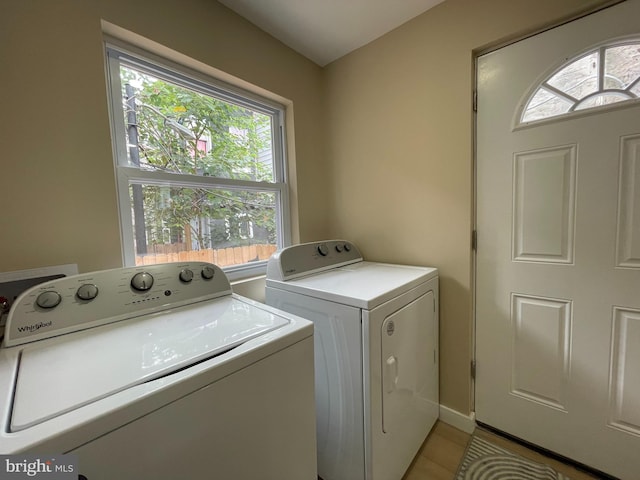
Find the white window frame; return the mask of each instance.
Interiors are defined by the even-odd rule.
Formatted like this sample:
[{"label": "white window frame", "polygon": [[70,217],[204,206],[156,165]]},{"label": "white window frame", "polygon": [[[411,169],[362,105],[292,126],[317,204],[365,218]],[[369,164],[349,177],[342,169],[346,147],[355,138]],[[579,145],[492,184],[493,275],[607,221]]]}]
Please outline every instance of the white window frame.
[{"label": "white window frame", "polygon": [[[285,126],[285,106],[168,59],[126,44],[116,39],[105,39],[106,72],[109,101],[109,109],[117,191],[123,266],[135,266],[134,230],[129,193],[130,185],[136,183],[162,186],[248,190],[274,193],[276,198],[276,247],[281,248],[291,244],[291,230],[287,172]],[[271,116],[272,120],[272,133],[274,182],[261,182],[143,170],[129,165],[127,141],[121,90],[120,69],[121,63],[154,76],[247,108]],[[223,267],[230,280],[237,280],[266,274],[266,261],[262,260],[241,265]]]}]

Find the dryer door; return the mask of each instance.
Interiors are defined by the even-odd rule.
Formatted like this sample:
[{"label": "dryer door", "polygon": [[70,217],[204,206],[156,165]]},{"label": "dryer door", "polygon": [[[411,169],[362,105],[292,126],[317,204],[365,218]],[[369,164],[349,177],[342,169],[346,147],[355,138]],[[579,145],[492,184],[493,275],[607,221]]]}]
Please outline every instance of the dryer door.
[{"label": "dryer door", "polygon": [[434,329],[434,293],[430,291],[394,313],[388,316],[382,324],[381,338],[382,382],[382,429],[385,434],[409,428],[415,423],[425,423],[424,416],[430,412],[433,403],[438,403],[437,390],[437,374],[434,370],[437,365],[436,346],[437,333]]},{"label": "dryer door", "polygon": [[401,296],[384,304],[370,312],[365,327],[365,340],[369,347],[369,360],[365,374],[365,385],[370,397],[364,399],[369,414],[364,416],[370,421],[365,427],[371,437],[365,437],[368,478],[375,480],[402,477],[437,419],[439,411],[438,398],[438,360],[437,289],[427,289],[423,287],[407,292]]}]

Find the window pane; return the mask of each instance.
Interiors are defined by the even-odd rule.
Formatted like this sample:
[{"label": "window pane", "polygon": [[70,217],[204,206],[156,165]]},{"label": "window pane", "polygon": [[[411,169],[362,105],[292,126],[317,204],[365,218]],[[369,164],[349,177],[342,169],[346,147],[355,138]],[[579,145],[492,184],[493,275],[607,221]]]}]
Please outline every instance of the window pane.
[{"label": "window pane", "polygon": [[607,92],[591,97],[580,103],[576,106],[575,110],[580,110],[602,106],[619,102],[629,100],[628,96],[620,93],[614,92]]},{"label": "window pane", "polygon": [[128,157],[129,165],[145,170],[244,180],[274,182],[274,162],[272,135],[272,116],[216,98],[152,76],[130,67],[121,66],[120,71],[127,137]]},{"label": "window pane", "polygon": [[581,99],[590,94],[598,91],[598,52],[593,52],[573,62],[558,72],[548,80],[548,84],[568,94],[577,99]]},{"label": "window pane", "polygon": [[523,122],[532,121],[555,116],[563,114],[569,111],[573,104],[566,99],[558,96],[551,92],[541,87],[532,98],[527,106],[522,119]]},{"label": "window pane", "polygon": [[624,45],[608,48],[605,53],[605,88],[610,89],[624,89],[640,76],[640,44],[633,44],[631,45]]},{"label": "window pane", "polygon": [[190,260],[212,262],[222,267],[244,264],[267,259],[276,249],[276,196],[275,192],[227,190],[134,184],[130,186],[137,265]]}]

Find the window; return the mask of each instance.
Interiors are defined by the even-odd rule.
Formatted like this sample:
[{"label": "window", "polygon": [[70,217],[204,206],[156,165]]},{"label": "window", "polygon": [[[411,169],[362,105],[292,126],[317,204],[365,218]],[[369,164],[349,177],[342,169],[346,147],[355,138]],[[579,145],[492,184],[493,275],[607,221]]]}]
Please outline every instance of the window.
[{"label": "window", "polygon": [[272,252],[289,242],[287,189],[285,170],[283,129],[284,109],[279,105],[149,54],[145,55],[107,45],[108,73],[119,207],[125,265],[139,265],[177,261],[208,261],[223,267],[231,278],[264,273],[266,261]]},{"label": "window", "polygon": [[595,108],[640,98],[640,45],[637,41],[601,47],[571,60],[558,69],[537,87],[523,110],[520,123],[535,121],[556,117],[578,111]]}]

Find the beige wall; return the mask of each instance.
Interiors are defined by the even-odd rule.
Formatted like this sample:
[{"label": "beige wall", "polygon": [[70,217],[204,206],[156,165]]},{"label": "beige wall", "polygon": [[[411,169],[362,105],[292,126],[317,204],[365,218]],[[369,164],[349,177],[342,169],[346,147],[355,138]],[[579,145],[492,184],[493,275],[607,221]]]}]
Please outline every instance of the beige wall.
[{"label": "beige wall", "polygon": [[122,262],[104,70],[101,19],[114,24],[273,93],[292,104],[288,115],[295,117],[295,135],[288,136],[295,146],[290,152],[293,177],[292,203],[300,209],[299,239],[310,240],[326,235],[328,213],[315,207],[316,199],[325,196],[324,134],[322,130],[321,69],[213,0],[3,0],[0,4],[0,156],[0,203],[3,212],[0,228],[0,272],[68,263],[78,263],[80,272],[121,266]]},{"label": "beige wall", "polygon": [[472,344],[472,257],[470,246],[473,221],[473,128],[472,105],[474,51],[508,38],[514,38],[593,7],[602,1],[568,0],[448,0],[392,32],[325,68],[329,158],[331,162],[332,236],[351,239],[360,246],[366,258],[379,261],[437,266],[441,273],[441,403],[462,413],[469,413],[471,406],[470,364]]}]

